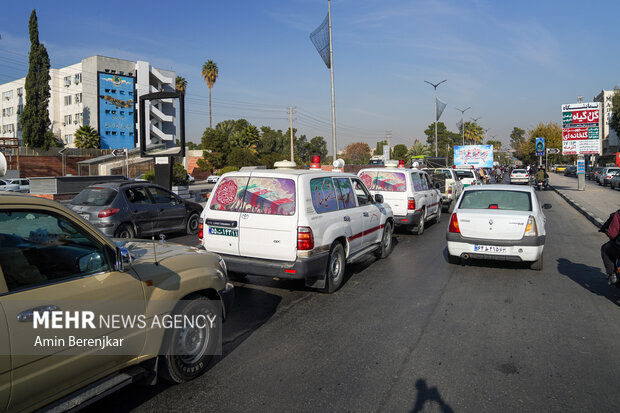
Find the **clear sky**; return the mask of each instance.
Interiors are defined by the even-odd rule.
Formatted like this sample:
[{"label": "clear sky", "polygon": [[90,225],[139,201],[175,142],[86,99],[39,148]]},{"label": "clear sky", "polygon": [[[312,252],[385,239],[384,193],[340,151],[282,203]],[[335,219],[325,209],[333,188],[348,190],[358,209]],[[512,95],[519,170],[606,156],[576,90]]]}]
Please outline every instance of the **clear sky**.
[{"label": "clear sky", "polygon": [[[438,96],[448,105],[441,118],[453,132],[461,115],[455,108],[473,107],[464,116],[476,117],[491,137],[507,142],[512,127],[531,128],[539,122],[561,121],[561,104],[576,102],[578,95],[589,101],[603,89],[611,89],[620,82],[620,56],[613,47],[620,1],[488,1],[332,0],[332,12],[338,149],[353,141],[364,141],[373,146],[391,129],[394,144],[425,140],[424,130],[434,119],[433,88],[423,81],[449,80],[438,88]],[[331,109],[329,72],[308,37],[327,14],[327,0],[266,0],[110,2],[5,0],[0,17],[0,79],[1,83],[26,75],[29,45],[27,24],[31,9],[36,8],[39,20],[40,40],[46,45],[53,67],[67,66],[95,54],[134,60],[147,60],[154,66],[173,70],[188,80],[187,99],[188,138],[197,142],[208,123],[208,89],[200,74],[202,64],[210,58],[219,66],[219,77],[213,89],[213,122],[244,117],[257,126],[267,125],[282,130],[288,129],[288,106],[295,106],[294,127],[309,137],[324,135],[331,149]]]}]

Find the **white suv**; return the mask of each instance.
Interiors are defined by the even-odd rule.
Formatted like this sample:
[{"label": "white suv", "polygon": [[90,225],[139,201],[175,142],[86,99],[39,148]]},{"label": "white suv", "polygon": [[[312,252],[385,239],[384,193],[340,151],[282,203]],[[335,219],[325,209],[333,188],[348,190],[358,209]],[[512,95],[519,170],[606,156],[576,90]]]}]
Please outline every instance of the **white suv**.
[{"label": "white suv", "polygon": [[387,257],[391,251],[394,220],[391,208],[382,202],[382,197],[373,197],[360,179],[354,174],[285,169],[225,173],[219,180],[201,216],[199,236],[205,249],[220,254],[226,262],[229,273],[248,274],[294,279],[305,279],[308,286],[328,292],[334,292],[342,282],[346,263],[355,261],[372,253],[381,258]]},{"label": "white suv", "polygon": [[359,171],[358,176],[370,190],[373,195],[381,194],[386,202],[393,210],[395,224],[409,230],[415,229],[418,236],[423,233],[426,222],[430,220],[436,222],[440,221],[442,209],[440,204],[441,196],[439,190],[435,188],[433,183],[428,174],[424,171],[416,169],[394,168],[388,167],[380,168],[366,168]]}]

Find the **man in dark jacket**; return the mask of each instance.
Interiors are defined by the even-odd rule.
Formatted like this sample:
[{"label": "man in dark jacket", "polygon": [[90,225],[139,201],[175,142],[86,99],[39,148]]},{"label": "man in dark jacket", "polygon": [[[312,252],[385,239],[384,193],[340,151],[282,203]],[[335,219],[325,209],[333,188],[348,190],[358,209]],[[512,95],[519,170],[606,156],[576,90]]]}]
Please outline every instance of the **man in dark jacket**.
[{"label": "man in dark jacket", "polygon": [[614,284],[618,281],[616,274],[616,261],[620,256],[620,210],[619,210],[611,214],[608,219],[601,227],[598,231],[605,233],[609,238],[611,240],[601,246],[601,254],[609,284]]}]

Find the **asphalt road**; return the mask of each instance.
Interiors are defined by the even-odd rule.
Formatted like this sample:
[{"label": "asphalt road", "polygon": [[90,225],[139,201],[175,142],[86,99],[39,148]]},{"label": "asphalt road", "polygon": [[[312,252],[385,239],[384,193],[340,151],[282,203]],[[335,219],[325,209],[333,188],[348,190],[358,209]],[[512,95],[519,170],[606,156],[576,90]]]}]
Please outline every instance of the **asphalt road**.
[{"label": "asphalt road", "polygon": [[[383,261],[372,260],[348,267],[348,280],[338,292],[329,296],[308,290],[299,282],[274,280],[249,276],[246,283],[236,283],[236,302],[224,329],[223,353],[203,376],[184,385],[129,386],[91,407],[99,411],[291,411],[439,411],[448,412],[573,411],[612,412],[620,407],[620,290],[608,286],[601,271],[599,247],[605,240],[595,227],[551,190],[540,194],[542,202],[554,205],[547,213],[547,234],[544,271],[538,272],[516,264],[487,264],[479,262],[464,266],[448,265],[445,254],[445,234],[449,219],[445,214],[440,224],[429,226],[422,236],[397,234],[393,254]],[[194,245],[194,236],[174,239]]]}]

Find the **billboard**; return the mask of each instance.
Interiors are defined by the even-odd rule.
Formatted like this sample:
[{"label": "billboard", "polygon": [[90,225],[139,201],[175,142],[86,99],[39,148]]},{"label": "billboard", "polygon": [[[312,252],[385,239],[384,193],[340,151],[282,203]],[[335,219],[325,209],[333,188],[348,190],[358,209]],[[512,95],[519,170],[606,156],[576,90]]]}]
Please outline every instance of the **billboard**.
[{"label": "billboard", "polygon": [[106,149],[135,148],[136,129],[135,104],[135,77],[118,75],[108,73],[98,72],[98,120],[100,140],[100,149]]},{"label": "billboard", "polygon": [[600,104],[597,102],[589,102],[585,103],[567,104],[562,105],[562,155],[600,154],[599,119],[600,121]]},{"label": "billboard", "polygon": [[476,167],[486,167],[493,168],[493,145],[466,145],[464,146],[454,146],[454,165],[472,165]]},{"label": "billboard", "polygon": [[545,152],[545,138],[543,137],[539,137],[535,138],[535,144],[536,156],[543,156]]}]

